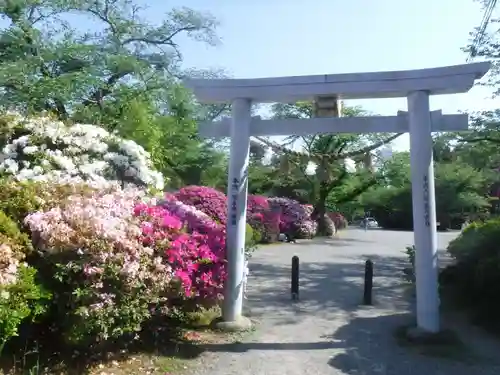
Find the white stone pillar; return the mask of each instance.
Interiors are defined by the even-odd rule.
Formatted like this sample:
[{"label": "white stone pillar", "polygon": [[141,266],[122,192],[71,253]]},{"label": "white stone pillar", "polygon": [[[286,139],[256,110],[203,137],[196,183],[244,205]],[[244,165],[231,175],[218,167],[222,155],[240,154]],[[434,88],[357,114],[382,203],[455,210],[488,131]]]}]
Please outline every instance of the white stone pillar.
[{"label": "white stone pillar", "polygon": [[230,158],[228,178],[228,207],[227,230],[227,276],[222,316],[225,322],[233,322],[238,320],[242,313],[245,254],[244,252],[245,244],[246,219],[248,186],[248,170],[250,143],[251,107],[251,101],[247,99],[235,99],[232,103],[232,112]]},{"label": "white stone pillar", "polygon": [[417,300],[417,324],[420,329],[432,333],[439,332],[439,306],[438,283],[437,242],[436,216],[432,143],[431,130],[431,120],[429,104],[429,93],[424,91],[417,91],[408,94],[408,104],[410,139],[412,194],[413,212],[414,240],[416,249],[415,264]]}]

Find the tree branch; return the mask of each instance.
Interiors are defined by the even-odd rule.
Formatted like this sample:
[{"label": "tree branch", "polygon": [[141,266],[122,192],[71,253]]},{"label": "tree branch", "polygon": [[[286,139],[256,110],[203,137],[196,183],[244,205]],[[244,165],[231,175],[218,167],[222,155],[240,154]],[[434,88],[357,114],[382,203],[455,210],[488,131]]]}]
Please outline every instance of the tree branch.
[{"label": "tree branch", "polygon": [[337,158],[338,159],[343,159],[350,158],[361,155],[365,154],[378,148],[392,141],[402,135],[404,133],[398,133],[372,145],[365,147],[359,150],[357,150],[343,154],[339,154]]},{"label": "tree branch", "polygon": [[482,137],[472,138],[467,139],[469,138],[460,139],[459,142],[466,143],[475,143],[484,141],[496,144],[500,144],[500,139],[493,138],[486,136]]},{"label": "tree branch", "polygon": [[111,75],[103,86],[97,89],[91,94],[90,98],[83,101],[82,104],[83,106],[87,106],[95,104],[102,108],[102,101],[104,97],[108,95],[112,92],[111,87],[117,83],[120,79],[133,72],[132,70],[126,70],[121,72]]}]

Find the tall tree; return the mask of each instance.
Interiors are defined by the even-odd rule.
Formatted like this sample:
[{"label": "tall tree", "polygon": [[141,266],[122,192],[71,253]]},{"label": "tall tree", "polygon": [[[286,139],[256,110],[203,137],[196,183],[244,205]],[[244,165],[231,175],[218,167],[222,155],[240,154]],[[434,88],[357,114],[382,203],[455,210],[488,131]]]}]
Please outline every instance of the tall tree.
[{"label": "tall tree", "polygon": [[[182,57],[177,39],[183,34],[196,40],[211,44],[217,43],[218,39],[215,33],[217,22],[211,15],[200,14],[188,8],[175,9],[169,12],[161,24],[153,25],[143,19],[141,13],[143,9],[131,0],[4,0],[0,6],[0,16],[9,22],[0,34],[0,86],[4,92],[0,101],[0,105],[10,108],[39,111],[48,110],[63,120],[76,113],[85,118],[101,123],[112,123],[111,119],[119,118],[131,100],[146,100],[162,107],[168,101],[174,82],[171,77],[179,72],[179,63]],[[79,30],[71,25],[71,17],[77,17],[89,24],[92,30]]]},{"label": "tall tree", "polygon": [[[372,173],[371,167],[371,152],[397,138],[399,135],[382,136],[378,134],[364,135],[325,134],[300,137],[294,136],[289,137],[283,146],[265,139],[258,138],[273,149],[275,153],[279,155],[283,166],[287,173],[300,173],[301,177],[308,182],[311,200],[314,206],[313,215],[318,219],[319,233],[325,233],[326,229],[325,217],[327,200],[330,195],[334,195],[337,204],[352,200],[377,182],[376,174]],[[314,115],[313,104],[309,102],[302,102],[291,104],[277,104],[273,106],[273,118],[289,118],[293,119],[310,118]],[[352,108],[346,107],[342,109],[344,116],[357,116],[367,114],[362,109],[357,107]],[[348,160],[354,160],[358,166],[355,170],[349,171]],[[311,164],[317,168],[311,175],[310,169]],[[296,147],[297,143],[301,150],[297,152]]]},{"label": "tall tree", "polygon": [[[213,46],[219,41],[216,33],[217,21],[209,14],[203,14],[187,8],[172,9],[160,24],[154,25],[142,17],[143,10],[134,0],[5,0],[0,3],[0,16],[8,23],[0,31],[0,87],[3,93],[0,97],[0,108],[29,112],[48,111],[63,120],[98,124],[124,137],[134,139],[151,153],[156,166],[169,178],[174,186],[190,183],[200,184],[205,178],[214,183],[214,177],[224,165],[224,155],[213,148],[211,143],[198,139],[195,121],[216,118],[228,110],[226,106],[202,106],[194,102],[190,94],[180,86],[179,79],[186,75],[208,77],[224,75],[222,71],[180,70],[182,56],[179,40],[183,35]],[[90,26],[88,30],[73,27],[75,18]]]}]

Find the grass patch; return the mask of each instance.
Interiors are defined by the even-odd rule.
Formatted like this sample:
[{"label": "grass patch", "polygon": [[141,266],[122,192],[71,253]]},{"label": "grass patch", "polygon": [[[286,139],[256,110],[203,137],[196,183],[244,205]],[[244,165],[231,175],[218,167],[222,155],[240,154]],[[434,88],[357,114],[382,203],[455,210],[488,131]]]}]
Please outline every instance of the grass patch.
[{"label": "grass patch", "polygon": [[9,375],[47,375],[51,374],[66,375],[87,375],[102,374],[125,375],[146,374],[151,375],[180,374],[197,363],[196,359],[205,351],[203,346],[209,344],[233,343],[239,336],[225,334],[208,329],[212,320],[221,314],[218,308],[185,315],[183,321],[168,319],[152,322],[135,336],[127,336],[120,340],[90,348],[81,348],[69,347],[41,327],[29,335],[22,335],[7,346],[0,358],[0,374]]}]

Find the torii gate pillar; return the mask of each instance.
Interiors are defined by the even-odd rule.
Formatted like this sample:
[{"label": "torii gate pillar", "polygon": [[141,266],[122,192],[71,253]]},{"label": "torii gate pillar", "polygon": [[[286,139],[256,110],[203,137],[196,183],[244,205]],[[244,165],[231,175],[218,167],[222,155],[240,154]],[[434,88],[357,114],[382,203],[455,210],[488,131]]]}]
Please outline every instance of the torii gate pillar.
[{"label": "torii gate pillar", "polygon": [[417,324],[419,328],[432,333],[439,332],[439,315],[438,274],[437,249],[437,230],[434,179],[433,154],[433,142],[431,134],[431,122],[429,104],[429,93],[425,91],[416,91],[408,94],[407,100],[408,104],[410,139],[410,153],[412,193],[414,240],[416,250],[415,259],[417,303]]},{"label": "torii gate pillar", "polygon": [[236,322],[241,318],[243,301],[243,275],[245,259],[245,247],[246,219],[248,188],[248,170],[250,147],[250,127],[252,119],[251,112],[251,101],[247,99],[237,99],[232,102],[232,118],[230,130],[231,141],[228,180],[228,195],[227,199],[228,209],[226,246],[227,250],[227,269],[228,275],[225,285],[225,292],[223,310],[223,318],[225,322]]}]

